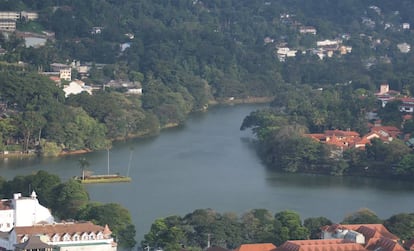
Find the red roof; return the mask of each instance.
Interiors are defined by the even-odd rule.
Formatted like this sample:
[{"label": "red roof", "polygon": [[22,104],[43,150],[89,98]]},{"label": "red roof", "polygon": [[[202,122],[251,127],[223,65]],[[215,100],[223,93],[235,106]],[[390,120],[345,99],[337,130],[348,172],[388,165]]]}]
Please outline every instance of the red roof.
[{"label": "red roof", "polygon": [[371,128],[371,132],[376,132],[381,133],[381,131],[388,133],[391,137],[395,138],[399,135],[401,134],[401,130],[394,126],[375,126]]},{"label": "red roof", "polygon": [[367,240],[374,237],[379,238],[384,237],[393,240],[399,240],[399,237],[396,236],[388,231],[383,224],[352,224],[350,225],[343,225],[341,226],[347,229],[352,230],[353,230],[360,233],[364,235],[366,239]]},{"label": "red roof", "polygon": [[287,241],[280,246],[274,251],[368,251],[361,245],[348,240],[340,239],[324,239],[322,240],[309,240]]},{"label": "red roof", "polygon": [[32,236],[41,234],[43,235],[47,235],[50,237],[56,234],[62,236],[65,234],[69,234],[71,235],[75,233],[90,233],[92,232],[97,233],[101,232],[105,235],[110,234],[110,229],[106,226],[104,227],[96,225],[88,221],[89,222],[71,223],[73,222],[66,223],[44,224],[40,224],[32,226],[20,227],[13,227],[19,240],[26,235]]},{"label": "red roof", "polygon": [[354,131],[346,131],[340,130],[334,129],[336,130],[329,130],[325,131],[325,135],[327,135],[332,136],[332,135],[344,137],[359,137],[359,133],[358,133]]},{"label": "red roof", "polygon": [[236,251],[270,251],[275,249],[276,247],[274,244],[270,243],[258,243],[256,244],[243,244],[239,246],[239,247],[234,250]]}]

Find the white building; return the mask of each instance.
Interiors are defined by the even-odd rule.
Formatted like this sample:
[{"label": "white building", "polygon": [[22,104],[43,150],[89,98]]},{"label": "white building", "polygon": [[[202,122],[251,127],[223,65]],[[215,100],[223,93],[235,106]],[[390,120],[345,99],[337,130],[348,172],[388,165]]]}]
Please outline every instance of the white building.
[{"label": "white building", "polygon": [[399,43],[401,44],[397,44],[397,46],[401,53],[406,53],[410,52],[410,48],[411,49],[409,44],[407,43]]},{"label": "white building", "polygon": [[410,23],[403,23],[402,25],[402,29],[407,30],[411,29],[410,28]]},{"label": "white building", "polygon": [[60,69],[59,71],[59,75],[60,79],[66,80],[67,81],[71,81],[71,68],[66,68],[64,69]]},{"label": "white building", "polygon": [[0,11],[0,19],[7,19],[16,21],[20,19],[20,12],[4,11]]},{"label": "white building", "polygon": [[53,218],[48,209],[39,204],[36,193],[33,191],[30,197],[24,197],[19,193],[14,194],[13,199],[7,199],[1,200],[0,209],[0,221],[2,226],[0,233],[0,250],[50,250],[73,251],[77,250],[92,251],[117,251],[117,245],[111,236],[112,233],[107,225],[103,226],[96,225],[91,222],[68,222],[56,223]]},{"label": "white building", "polygon": [[92,88],[89,86],[85,85],[84,81],[76,80],[71,82],[63,88],[63,90],[65,93],[65,97],[67,97],[70,95],[75,95],[79,94],[83,92],[87,92],[88,94],[92,95]]},{"label": "white building", "polygon": [[322,41],[317,41],[317,47],[332,46],[337,46],[343,42],[340,40],[324,40]]},{"label": "white building", "polygon": [[25,227],[15,227],[10,233],[8,239],[7,247],[3,246],[1,247],[12,251],[16,245],[24,243],[34,237],[39,236],[42,242],[55,247],[55,250],[73,251],[77,250],[98,251],[117,251],[117,245],[111,236],[112,233],[107,225],[104,227],[96,225],[89,221],[87,222],[68,222],[49,224],[41,224]]},{"label": "white building", "polygon": [[10,231],[13,227],[18,226],[30,226],[34,224],[42,222],[45,223],[51,223],[55,221],[49,210],[45,207],[39,204],[36,193],[33,191],[30,197],[22,197],[21,193],[15,193],[13,199],[5,199],[1,200],[0,211],[0,231],[5,232]]},{"label": "white building", "polygon": [[3,232],[9,231],[13,226],[14,224],[14,209],[12,208],[12,204],[11,200],[5,199],[0,201],[0,231]]},{"label": "white building", "polygon": [[5,31],[15,31],[16,29],[16,21],[9,19],[0,19],[0,30]]}]

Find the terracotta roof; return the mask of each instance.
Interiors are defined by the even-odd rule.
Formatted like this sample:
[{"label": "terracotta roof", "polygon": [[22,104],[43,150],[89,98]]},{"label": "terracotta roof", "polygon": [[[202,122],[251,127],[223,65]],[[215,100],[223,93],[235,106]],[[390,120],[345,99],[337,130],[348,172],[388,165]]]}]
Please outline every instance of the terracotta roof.
[{"label": "terracotta roof", "polygon": [[373,246],[372,250],[391,251],[405,251],[405,249],[396,241],[386,238],[382,237],[376,242],[375,246]]},{"label": "terracotta roof", "polygon": [[67,233],[69,234],[80,233],[89,233],[93,232],[96,233],[101,232],[103,233],[105,229],[104,227],[96,225],[91,222],[82,222],[78,223],[66,223],[44,224],[31,226],[21,227],[15,227],[14,229],[19,239],[25,235],[30,235],[30,236],[42,234],[43,235],[47,235],[51,237],[55,234],[63,235]]},{"label": "terracotta roof", "polygon": [[399,237],[396,236],[388,231],[383,224],[352,224],[348,225],[341,225],[347,229],[353,230],[360,233],[364,235],[366,239],[373,238],[379,238],[384,237],[393,240],[399,240]]},{"label": "terracotta roof", "polygon": [[307,240],[291,241],[287,241],[280,246],[274,251],[368,251],[361,245],[348,240],[340,239],[324,239],[322,240]]},{"label": "terracotta roof", "polygon": [[396,127],[392,126],[375,126],[371,128],[371,132],[379,132],[383,131],[387,133],[392,137],[395,138],[400,134],[401,134],[401,130]]},{"label": "terracotta roof", "polygon": [[255,244],[243,244],[239,246],[239,247],[234,250],[236,251],[270,251],[276,248],[276,247],[274,244],[270,243],[257,243]]},{"label": "terracotta roof", "polygon": [[359,137],[359,134],[357,132],[353,131],[347,131],[339,130],[335,129],[337,130],[329,130],[325,131],[325,135],[333,135],[345,137]]}]

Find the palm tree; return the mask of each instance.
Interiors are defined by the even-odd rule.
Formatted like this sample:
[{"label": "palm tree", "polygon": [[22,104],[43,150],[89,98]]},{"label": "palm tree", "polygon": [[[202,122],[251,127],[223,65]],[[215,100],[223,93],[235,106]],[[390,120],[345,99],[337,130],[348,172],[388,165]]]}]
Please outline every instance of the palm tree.
[{"label": "palm tree", "polygon": [[89,166],[91,164],[85,159],[87,158],[82,157],[84,158],[80,158],[79,161],[79,165],[82,171],[82,180],[84,180],[85,176],[85,168]]}]

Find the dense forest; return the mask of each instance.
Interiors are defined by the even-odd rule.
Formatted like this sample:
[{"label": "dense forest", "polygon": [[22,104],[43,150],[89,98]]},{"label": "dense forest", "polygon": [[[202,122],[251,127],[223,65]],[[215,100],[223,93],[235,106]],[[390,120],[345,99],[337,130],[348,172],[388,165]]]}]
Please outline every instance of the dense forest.
[{"label": "dense forest", "polygon": [[[250,1],[212,0],[128,1],[94,0],[90,1],[70,0],[31,1],[27,0],[12,1],[0,0],[0,6],[3,11],[37,11],[39,18],[33,21],[21,20],[16,24],[19,31],[52,32],[56,35],[43,46],[36,48],[25,46],[23,38],[16,33],[0,36],[0,45],[6,52],[0,56],[0,100],[7,110],[0,122],[1,149],[9,151],[37,152],[43,155],[55,155],[64,150],[101,149],[110,147],[112,140],[159,133],[160,128],[182,124],[191,112],[206,110],[211,103],[241,99],[248,100],[255,97],[279,97],[285,93],[298,95],[310,88],[327,88],[337,85],[349,85],[349,93],[359,90],[374,92],[382,82],[388,82],[392,89],[411,94],[414,90],[414,75],[409,71],[414,59],[411,52],[401,54],[396,44],[413,41],[413,34],[410,29],[401,29],[402,23],[413,23],[414,2],[404,0],[390,1],[304,1],[258,0]],[[69,63],[74,61],[87,62],[92,65],[85,83],[102,87],[110,80],[124,80],[141,82],[143,89],[142,96],[127,96],[124,89],[109,88],[101,89],[92,95],[82,94],[65,98],[60,88],[46,78],[37,74],[39,70],[50,70],[50,63]],[[336,53],[332,57],[321,59],[315,54],[316,42],[328,39],[341,39],[344,45],[352,47],[352,52],[344,55]],[[282,45],[297,50],[296,56],[287,58],[283,62],[278,59],[277,48]],[[346,123],[355,125],[358,130],[363,130],[360,119],[348,114]],[[303,34],[298,30],[300,25],[315,27],[317,34]],[[311,126],[320,128],[328,126],[319,122]],[[129,45],[122,51],[121,44]],[[101,32],[93,32],[97,26]],[[74,71],[74,79],[79,75]]]}]

